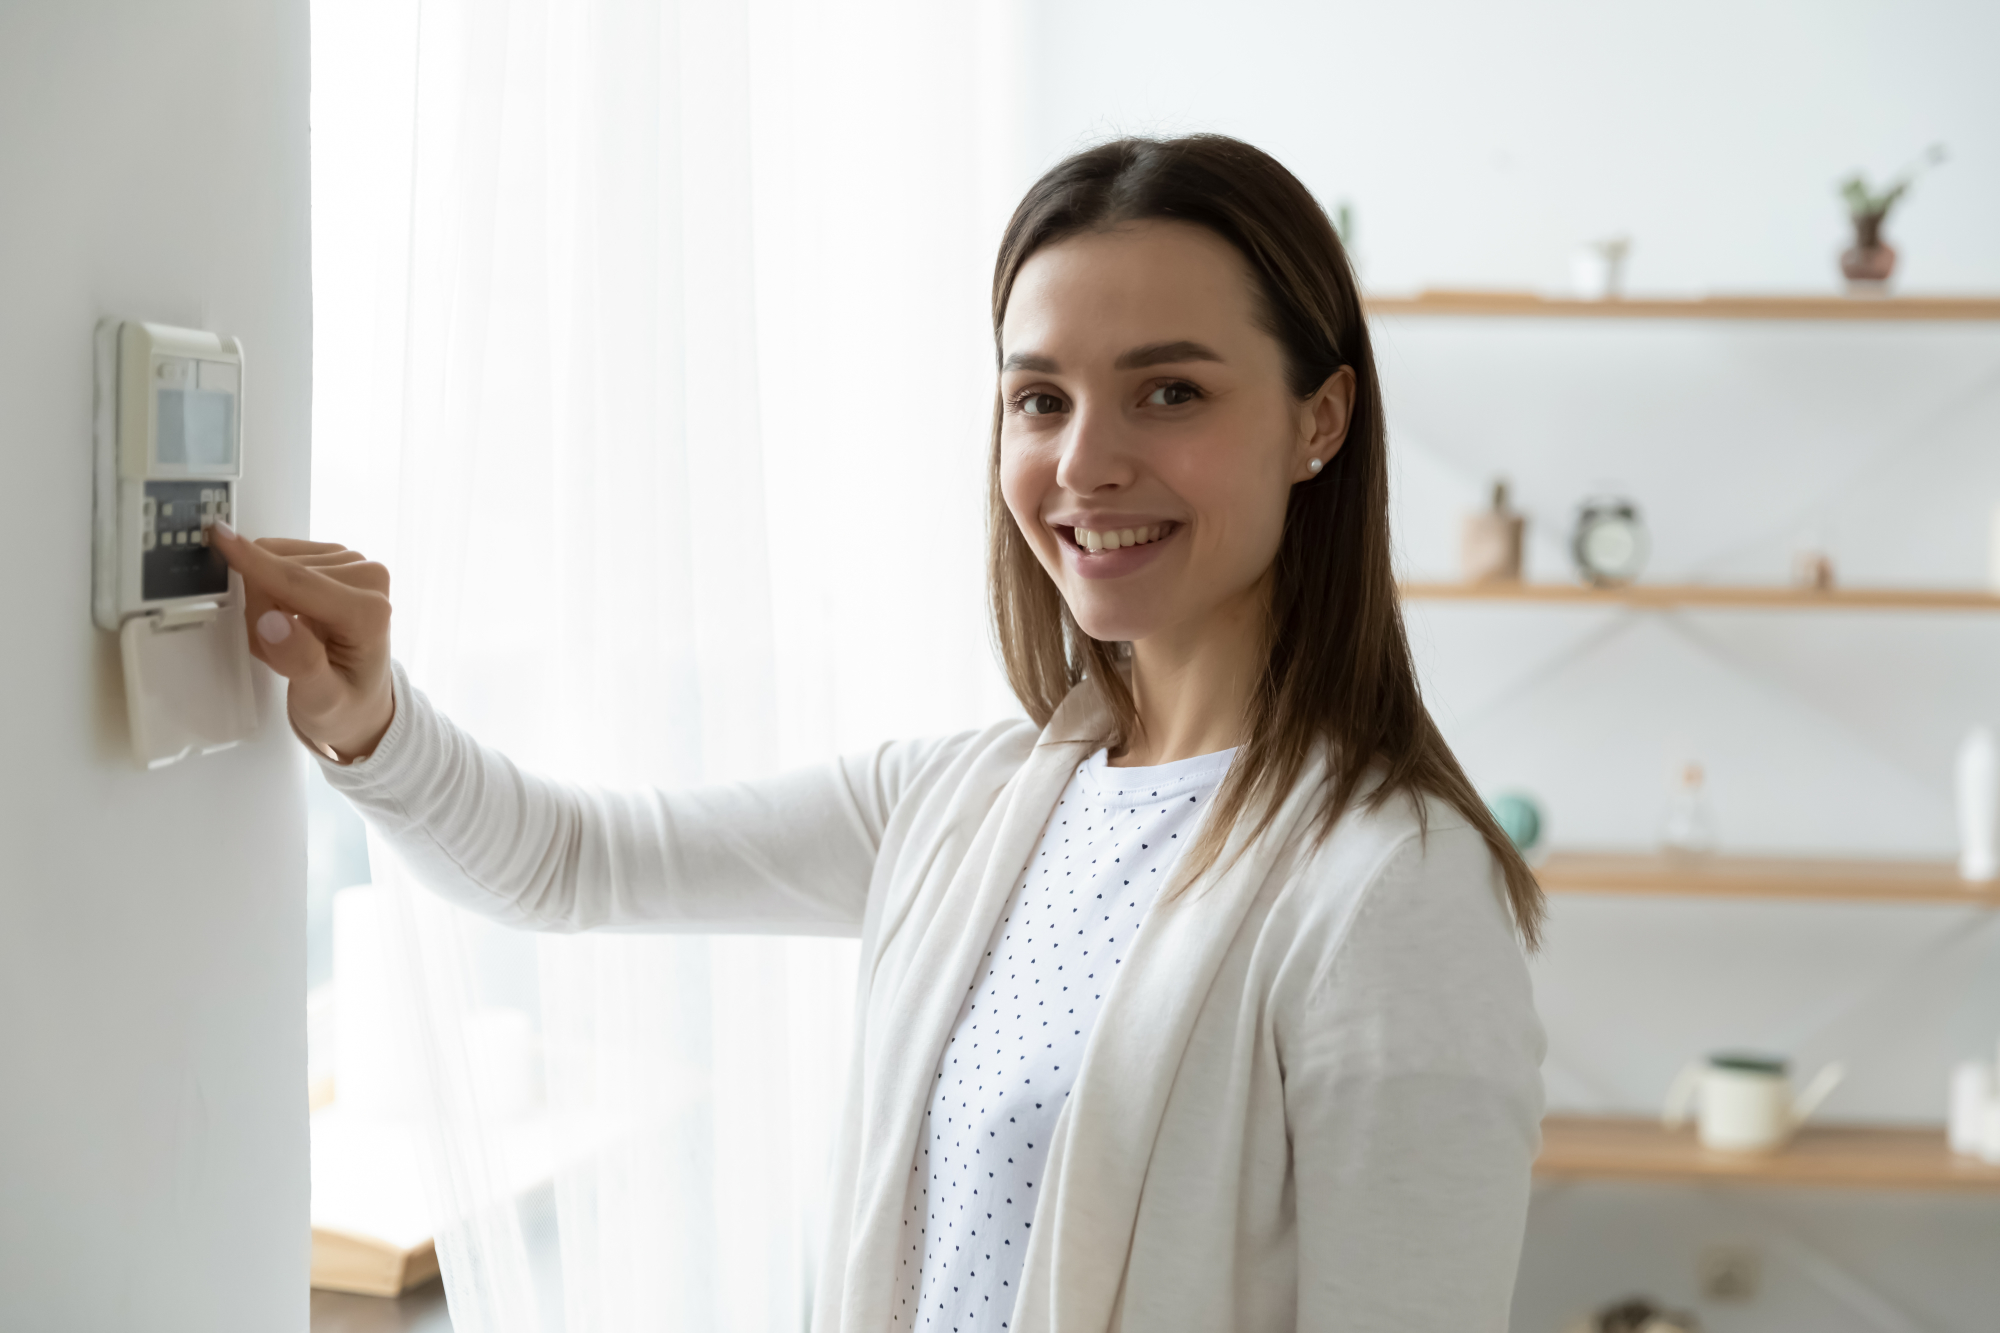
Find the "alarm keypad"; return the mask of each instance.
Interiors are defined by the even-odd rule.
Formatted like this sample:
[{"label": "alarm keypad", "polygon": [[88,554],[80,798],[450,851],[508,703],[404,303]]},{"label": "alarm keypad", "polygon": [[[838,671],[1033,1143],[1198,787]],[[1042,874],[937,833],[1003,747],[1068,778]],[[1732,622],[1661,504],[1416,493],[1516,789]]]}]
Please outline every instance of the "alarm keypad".
[{"label": "alarm keypad", "polygon": [[142,531],[140,565],[141,598],[148,601],[195,596],[224,596],[228,591],[228,566],[207,540],[206,528],[218,511],[226,512],[226,499],[218,504],[216,495],[227,496],[227,489],[192,481],[147,481],[142,509]]}]

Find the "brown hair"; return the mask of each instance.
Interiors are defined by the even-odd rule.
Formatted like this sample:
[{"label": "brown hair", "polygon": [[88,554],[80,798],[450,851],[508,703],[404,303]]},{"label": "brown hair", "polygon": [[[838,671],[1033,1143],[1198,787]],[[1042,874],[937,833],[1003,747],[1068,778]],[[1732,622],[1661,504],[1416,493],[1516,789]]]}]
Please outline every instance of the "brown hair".
[{"label": "brown hair", "polygon": [[[1272,580],[1267,664],[1249,705],[1245,741],[1179,880],[1183,886],[1214,864],[1234,823],[1254,811],[1262,834],[1317,746],[1327,745],[1330,770],[1313,837],[1323,840],[1352,802],[1372,766],[1382,777],[1363,802],[1371,810],[1407,792],[1424,818],[1426,796],[1441,799],[1478,829],[1503,874],[1517,927],[1529,947],[1537,945],[1544,908],[1540,887],[1459,766],[1422,702],[1392,572],[1385,429],[1379,384],[1357,287],[1339,237],[1313,195],[1274,158],[1247,144],[1218,134],[1166,139],[1127,138],[1080,151],[1050,170],[1028,191],[1008,224],[996,264],[991,300],[996,348],[1014,281],[1031,254],[1070,235],[1149,218],[1203,225],[1240,251],[1258,282],[1264,325],[1284,348],[1290,390],[1303,401],[1344,365],[1356,375],[1355,402],[1345,443],[1320,474],[1293,486]],[[1000,487],[1001,416],[996,403],[990,478],[990,575],[995,633],[1010,683],[1031,718],[1044,726],[1064,696],[1086,676],[1097,680],[1115,719],[1114,747],[1139,733],[1142,721],[1119,663],[1125,649],[1085,635],[1005,506]]]}]

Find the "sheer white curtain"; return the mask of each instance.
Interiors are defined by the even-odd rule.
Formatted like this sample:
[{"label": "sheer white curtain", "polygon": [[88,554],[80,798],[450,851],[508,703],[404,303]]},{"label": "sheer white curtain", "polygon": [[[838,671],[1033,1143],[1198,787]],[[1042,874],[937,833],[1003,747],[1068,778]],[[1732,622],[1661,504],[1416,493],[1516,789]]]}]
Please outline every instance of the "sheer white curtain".
[{"label": "sheer white curtain", "polygon": [[[1013,20],[1007,4],[858,3],[832,7],[768,0],[322,0],[314,6],[315,530],[391,565],[397,657],[448,714],[528,767],[595,784],[679,784],[752,776],[886,738],[973,726],[1013,708],[990,658],[982,607],[983,453],[992,374],[983,307],[995,241],[1025,174],[1013,148]],[[842,1088],[853,944],[791,939],[507,936],[412,890],[383,846],[372,860],[390,905],[387,953],[399,992],[445,1277],[458,1331],[567,1329],[796,1329],[805,1321],[827,1144]],[[495,1105],[491,1016],[527,1015],[546,1091],[540,1139],[517,1134],[519,1108]],[[514,1183],[554,1151],[562,1303],[535,1289],[513,1203]]]}]

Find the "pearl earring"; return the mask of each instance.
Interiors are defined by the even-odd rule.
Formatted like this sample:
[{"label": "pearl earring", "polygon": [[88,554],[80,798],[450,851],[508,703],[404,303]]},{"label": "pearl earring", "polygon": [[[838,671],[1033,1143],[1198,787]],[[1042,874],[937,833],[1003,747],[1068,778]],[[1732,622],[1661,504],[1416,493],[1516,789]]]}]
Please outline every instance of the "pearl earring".
[{"label": "pearl earring", "polygon": [[1307,465],[1310,472],[1317,475],[1321,470],[1323,465],[1322,460],[1316,457],[1309,460]]}]

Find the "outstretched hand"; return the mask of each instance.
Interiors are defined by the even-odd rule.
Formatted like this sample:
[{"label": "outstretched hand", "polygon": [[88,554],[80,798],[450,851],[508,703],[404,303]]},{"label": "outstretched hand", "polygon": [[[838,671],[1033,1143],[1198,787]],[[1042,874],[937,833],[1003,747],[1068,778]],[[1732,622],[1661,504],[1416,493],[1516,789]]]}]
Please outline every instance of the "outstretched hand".
[{"label": "outstretched hand", "polygon": [[338,544],[276,538],[249,541],[219,522],[210,529],[211,543],[244,580],[250,652],[289,681],[288,708],[294,727],[309,740],[347,762],[371,754],[394,718],[394,699],[390,665],[389,571]]}]

